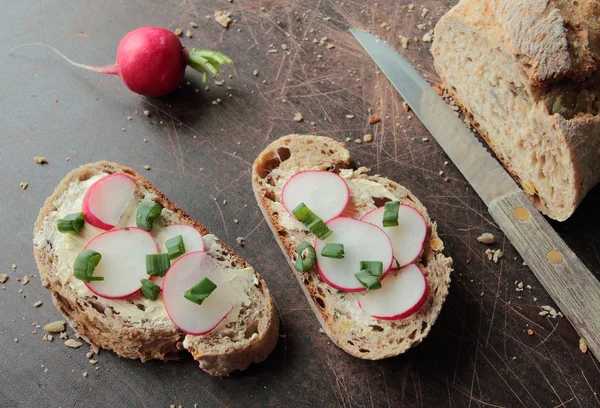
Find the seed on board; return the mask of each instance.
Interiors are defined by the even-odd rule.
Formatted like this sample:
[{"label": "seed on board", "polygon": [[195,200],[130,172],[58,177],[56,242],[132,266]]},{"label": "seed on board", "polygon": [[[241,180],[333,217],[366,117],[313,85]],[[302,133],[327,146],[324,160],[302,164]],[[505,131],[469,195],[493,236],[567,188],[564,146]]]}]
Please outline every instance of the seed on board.
[{"label": "seed on board", "polygon": [[152,168],[148,165],[145,165],[144,168],[145,170],[149,170]]},{"label": "seed on board", "polygon": [[36,307],[40,307],[42,305],[42,301],[38,301],[34,303],[33,306]]},{"label": "seed on board", "polygon": [[186,33],[185,34],[187,38],[192,38],[193,36],[192,32],[190,30],[186,30]]},{"label": "seed on board", "polygon": [[0,283],[5,283],[8,279],[8,275],[6,274],[4,274],[0,273]]},{"label": "seed on board", "polygon": [[198,26],[198,24],[194,22],[190,22],[190,26],[194,28],[197,28]]},{"label": "seed on board", "polygon": [[489,233],[485,232],[487,233],[484,233],[477,238],[478,241],[485,244],[492,244],[495,242],[495,238],[493,234]]},{"label": "seed on board", "polygon": [[181,36],[183,32],[184,31],[180,28],[176,28],[178,29],[175,29],[174,34],[177,36]]},{"label": "seed on board", "polygon": [[580,338],[579,343],[579,348],[582,353],[586,353],[588,348],[587,349],[587,345],[584,339],[582,338]]},{"label": "seed on board", "polygon": [[149,117],[150,115],[150,111],[148,110],[144,110],[143,113],[146,117]]},{"label": "seed on board", "polygon": [[528,329],[527,332],[527,333],[529,336],[533,336],[534,335],[534,331],[532,329]]},{"label": "seed on board", "polygon": [[43,328],[43,329],[49,332],[54,333],[61,332],[65,330],[66,321],[64,320],[59,320],[46,324]]},{"label": "seed on board", "polygon": [[258,70],[253,70],[252,74],[255,76],[258,76],[259,72]]},{"label": "seed on board", "polygon": [[405,112],[409,112],[410,108],[410,107],[406,101],[405,100],[402,104],[402,106]]},{"label": "seed on board", "polygon": [[78,348],[82,346],[84,344],[81,342],[77,341],[73,339],[69,339],[64,342],[64,343],[67,347],[74,348]]},{"label": "seed on board", "polygon": [[362,140],[360,139],[356,139],[353,141],[357,144],[361,144],[362,142]]},{"label": "seed on board", "polygon": [[374,114],[370,116],[368,120],[368,123],[372,125],[377,123],[380,122],[381,118],[378,115]]},{"label": "seed on board", "polygon": [[348,114],[344,116],[348,119],[351,119],[355,117],[355,115],[353,114]]}]

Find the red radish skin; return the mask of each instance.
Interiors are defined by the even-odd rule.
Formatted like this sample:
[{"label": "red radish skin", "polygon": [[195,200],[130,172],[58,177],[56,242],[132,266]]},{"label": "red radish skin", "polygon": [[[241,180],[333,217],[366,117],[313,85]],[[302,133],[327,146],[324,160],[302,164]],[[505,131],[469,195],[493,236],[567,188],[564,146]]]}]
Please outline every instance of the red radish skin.
[{"label": "red radish skin", "polygon": [[[105,230],[112,230],[118,222],[118,220],[113,224],[109,223],[106,219],[102,220],[97,214],[98,209],[94,207],[99,206],[114,205],[113,196],[113,192],[108,184],[114,182],[119,183],[121,188],[125,187],[125,189],[130,188],[132,197],[136,186],[135,181],[125,174],[118,173],[103,177],[96,181],[86,192],[83,199],[82,210],[86,222],[98,228]],[[120,217],[127,204],[126,202],[119,215]],[[109,202],[98,203],[98,201],[105,201]]]},{"label": "red radish skin", "polygon": [[[293,216],[293,210],[302,202],[325,222],[327,222],[341,215],[350,200],[350,191],[346,182],[343,178],[336,173],[323,170],[308,170],[294,174],[284,185],[282,189],[282,203],[289,214]],[[331,189],[332,183],[336,183],[340,194],[338,203],[331,201],[332,192]],[[314,176],[316,183],[307,183]],[[296,192],[292,191],[295,185],[300,190]],[[325,182],[322,178],[324,177],[329,179]],[[303,199],[298,199],[298,197],[307,197]],[[329,202],[324,202],[321,200],[329,200]],[[317,184],[320,180],[321,184]]]},{"label": "red radish skin", "polygon": [[[412,215],[417,216],[422,222],[423,226],[420,237],[415,238],[420,241],[419,250],[414,252],[414,255],[402,260],[403,257],[396,253],[396,247],[394,250],[394,255],[400,265],[400,269],[405,267],[415,262],[421,255],[424,244],[427,234],[427,224],[422,214],[414,208],[408,205],[402,204],[400,206],[399,215],[406,211],[410,211]],[[385,209],[383,206],[372,210],[365,214],[360,220],[371,223],[381,228],[385,233],[387,228],[382,226],[383,216]],[[393,247],[397,245],[395,241],[390,237]],[[391,269],[397,270],[398,268],[395,262]],[[399,224],[403,221],[399,218]],[[394,229],[398,227],[390,227]],[[373,222],[375,218],[377,221]]]},{"label": "red radish skin", "polygon": [[[372,315],[371,317],[382,320],[390,321],[394,320],[398,320],[407,318],[420,311],[427,301],[429,292],[429,285],[427,280],[421,268],[416,265],[411,265],[419,269],[423,276],[425,287],[422,295],[418,302],[417,302],[410,308],[403,312],[396,315],[390,316],[386,316]],[[358,305],[361,310],[363,309],[359,298],[358,301]]]},{"label": "red radish skin", "polygon": [[[110,299],[122,299],[138,294],[141,288],[141,281],[139,287],[128,293],[117,296],[108,295],[99,291],[94,287],[94,283],[99,281],[94,281],[89,283],[85,282],[84,283],[89,290],[98,296],[103,298]],[[84,249],[91,249],[96,250],[93,243],[100,237],[106,236],[108,234],[113,234],[122,230],[126,230],[125,229],[107,231],[98,235],[91,240],[87,243]],[[154,240],[150,233],[140,228],[134,227],[129,227],[126,229],[142,232],[148,236],[154,241],[155,251],[154,253],[158,254],[159,252],[158,246]],[[102,256],[102,251],[96,251],[101,253]],[[145,261],[145,253],[144,255],[144,263]],[[148,278],[146,275],[144,278]]]},{"label": "red radish skin", "polygon": [[152,97],[157,97],[166,95],[178,88],[183,78],[187,64],[204,75],[203,82],[207,81],[209,75],[217,75],[222,69],[222,65],[228,65],[233,67],[233,61],[228,57],[218,52],[206,50],[186,49],[175,34],[168,30],[158,27],[147,26],[135,29],[123,37],[118,46],[115,64],[102,67],[95,67],[82,64],[72,61],[55,48],[43,43],[33,43],[20,45],[10,50],[9,54],[15,49],[26,46],[39,45],[51,49],[72,65],[101,74],[118,75],[130,90],[141,95]]}]

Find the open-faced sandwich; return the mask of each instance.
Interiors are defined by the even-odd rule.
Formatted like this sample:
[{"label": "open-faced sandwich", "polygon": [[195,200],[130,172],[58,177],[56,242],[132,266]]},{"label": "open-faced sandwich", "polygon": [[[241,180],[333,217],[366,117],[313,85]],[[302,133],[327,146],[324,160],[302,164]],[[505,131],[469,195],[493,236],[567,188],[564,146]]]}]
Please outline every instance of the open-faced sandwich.
[{"label": "open-faced sandwich", "polygon": [[256,271],[199,223],[174,204],[148,181],[133,170],[112,162],[98,162],[80,167],[66,176],[42,208],[34,229],[34,252],[43,284],[52,294],[54,303],[78,335],[91,344],[113,351],[121,357],[145,360],[152,359],[177,359],[179,351],[186,348],[208,374],[223,376],[234,370],[245,370],[251,363],[264,361],[277,343],[279,322],[275,304],[267,286]]},{"label": "open-faced sandwich", "polygon": [[253,167],[253,186],[256,197],[265,217],[323,328],[332,341],[349,354],[366,359],[381,359],[397,355],[420,343],[429,332],[439,314],[449,288],[452,260],[442,254],[443,244],[437,235],[436,224],[430,220],[425,208],[407,189],[383,177],[368,175],[368,168],[353,169],[349,153],[343,144],[326,137],[299,135],[288,135],[270,144],[257,158]]}]

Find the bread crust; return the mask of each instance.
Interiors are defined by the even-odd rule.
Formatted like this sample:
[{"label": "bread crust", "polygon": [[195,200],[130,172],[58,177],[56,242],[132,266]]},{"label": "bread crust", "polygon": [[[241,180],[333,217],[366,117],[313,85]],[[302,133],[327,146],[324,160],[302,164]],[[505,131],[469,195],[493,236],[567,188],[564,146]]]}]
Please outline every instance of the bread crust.
[{"label": "bread crust", "polygon": [[[320,280],[315,268],[306,274],[299,273],[294,267],[295,249],[300,240],[314,241],[314,235],[307,233],[292,232],[299,237],[296,241],[291,238],[292,231],[285,227],[273,203],[277,202],[279,193],[273,191],[281,187],[269,187],[272,183],[269,174],[277,168],[295,172],[312,169],[336,171],[352,168],[352,163],[348,151],[343,144],[326,137],[305,135],[289,135],[274,141],[255,160],[252,174],[254,193],[264,216],[280,247],[286,256],[289,265],[309,302],[311,308],[325,332],[336,345],[349,354],[362,359],[377,360],[395,356],[419,344],[429,332],[440,312],[448,292],[452,267],[452,259],[442,255],[443,244],[437,235],[436,224],[430,220],[425,208],[408,190],[391,181],[378,176],[367,176],[365,167],[357,170],[356,178],[375,182],[403,203],[410,205],[423,215],[428,225],[428,230],[424,251],[418,264],[426,274],[431,289],[426,304],[419,312],[408,318],[392,322],[372,319],[372,326],[367,327],[361,322],[337,316],[337,308],[342,309],[339,293]],[[435,251],[431,247],[431,241],[439,245]],[[358,331],[367,335],[357,335]],[[348,324],[357,326],[348,328]]]},{"label": "bread crust", "polygon": [[[51,291],[54,303],[78,335],[92,345],[111,350],[122,357],[145,361],[150,359],[171,360],[179,358],[179,351],[183,349],[184,334],[169,320],[166,324],[154,322],[133,322],[107,310],[102,298],[95,296],[81,298],[66,285],[62,285],[53,270],[57,255],[52,251],[52,242],[39,242],[39,235],[47,225],[52,213],[58,209],[55,204],[65,193],[73,182],[88,179],[100,173],[124,173],[134,179],[137,185],[156,194],[156,201],[175,214],[179,222],[192,226],[203,235],[212,234],[209,230],[181,209],[145,178],[130,168],[111,162],[102,161],[82,166],[70,172],[60,183],[41,209],[34,227],[34,256],[37,262],[43,286]],[[223,376],[234,370],[244,370],[253,362],[260,362],[266,359],[273,349],[278,339],[279,325],[279,317],[274,301],[266,284],[259,274],[255,272],[261,299],[254,300],[252,305],[261,304],[264,317],[257,328],[256,336],[243,343],[224,346],[210,344],[218,334],[214,331],[204,336],[193,336],[194,340],[189,348],[202,369],[212,375]],[[218,241],[238,267],[248,267],[247,262],[237,255],[224,242]]]}]

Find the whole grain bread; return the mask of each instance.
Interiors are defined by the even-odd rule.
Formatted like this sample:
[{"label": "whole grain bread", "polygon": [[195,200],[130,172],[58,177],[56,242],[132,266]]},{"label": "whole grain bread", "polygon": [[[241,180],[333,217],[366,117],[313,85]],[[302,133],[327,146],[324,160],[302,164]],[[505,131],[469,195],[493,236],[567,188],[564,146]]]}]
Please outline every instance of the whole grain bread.
[{"label": "whole grain bread", "polygon": [[463,109],[469,121],[478,131],[540,210],[550,217],[562,221],[569,217],[590,189],[600,181],[600,99],[600,3],[596,0],[462,0],[443,17],[436,26],[432,51],[435,66],[447,91]]},{"label": "whole grain bread", "polygon": [[[145,361],[151,359],[171,360],[178,359],[180,350],[187,349],[199,363],[200,367],[211,375],[224,376],[235,370],[245,370],[251,363],[264,361],[274,348],[278,338],[279,320],[275,303],[264,280],[255,271],[255,281],[247,290],[246,294],[250,300],[250,304],[242,307],[236,320],[205,335],[187,335],[179,331],[164,312],[164,305],[161,297],[152,303],[140,294],[122,300],[110,300],[99,297],[88,291],[83,296],[72,288],[68,281],[61,281],[58,276],[60,257],[55,244],[57,215],[62,205],[71,198],[66,194],[71,187],[100,174],[125,173],[137,182],[136,196],[140,198],[149,197],[164,206],[163,214],[157,221],[168,225],[177,223],[190,225],[206,237],[212,237],[211,232],[171,201],[146,179],[131,169],[112,162],[101,161],[83,166],[70,172],[61,182],[42,207],[34,229],[34,253],[44,287],[51,291],[54,303],[78,335],[89,343],[112,351],[122,357]],[[250,266],[225,244],[214,237],[214,245],[206,252],[234,268],[245,268]],[[143,313],[133,317],[118,311],[127,307],[137,308],[143,312],[155,311],[159,317],[147,316]]]},{"label": "whole grain bread", "polygon": [[[440,312],[449,288],[452,260],[442,254],[443,244],[437,235],[436,224],[430,220],[426,209],[410,191],[394,182],[380,176],[367,174],[368,169],[364,168],[353,170],[349,152],[343,144],[326,137],[302,135],[289,135],[274,141],[254,161],[252,176],[254,192],[260,207],[295,276],[303,289],[311,307],[329,338],[339,347],[351,355],[365,359],[376,360],[398,355],[419,344],[429,332]],[[427,222],[428,229],[423,252],[417,263],[425,273],[430,289],[427,301],[419,312],[405,319],[392,321],[379,320],[362,313],[357,307],[356,294],[339,292],[322,281],[314,268],[307,273],[300,273],[293,266],[296,259],[296,246],[302,241],[314,243],[315,237],[287,213],[281,202],[282,185],[296,172],[317,169],[337,172],[349,182],[351,197],[344,214],[356,218],[390,200],[397,200],[418,210]],[[354,190],[353,184],[365,184],[373,194]]]}]

